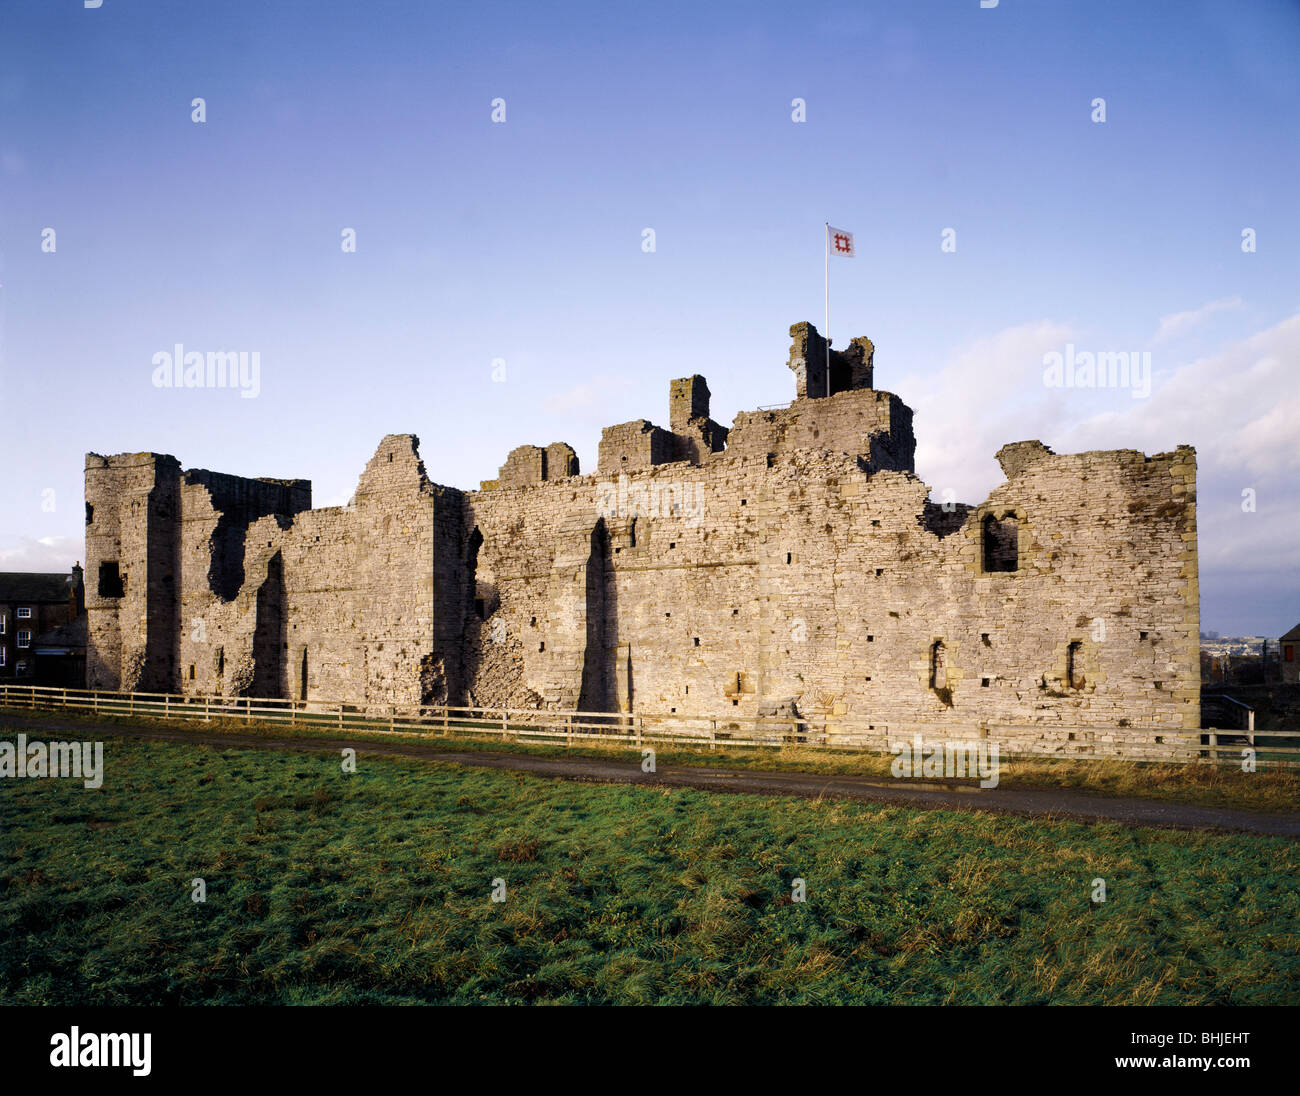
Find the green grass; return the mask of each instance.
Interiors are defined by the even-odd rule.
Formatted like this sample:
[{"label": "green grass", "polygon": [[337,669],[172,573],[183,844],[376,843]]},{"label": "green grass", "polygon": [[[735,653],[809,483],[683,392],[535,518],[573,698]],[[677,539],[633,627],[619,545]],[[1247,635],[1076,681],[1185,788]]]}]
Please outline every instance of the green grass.
[{"label": "green grass", "polygon": [[[1278,839],[1148,830],[830,802],[583,784],[434,763],[362,757],[357,774],[343,775],[337,757],[108,739],[104,788],[91,792],[72,780],[0,780],[0,1003],[486,1002],[899,1003],[1297,1003],[1300,994],[1300,845]],[[1108,901],[1094,909],[1088,901],[1094,877],[1107,879]],[[207,903],[191,902],[191,879],[207,880]],[[508,901],[489,901],[495,877],[507,880]],[[793,878],[806,879],[807,902],[790,901]]]},{"label": "green grass", "polygon": [[[1264,812],[1292,812],[1300,810],[1300,769],[1269,766],[1264,759],[1254,774],[1226,765],[1074,760],[1049,757],[1001,760],[999,787],[1064,788],[1099,796],[1128,797]],[[769,748],[719,747],[715,749],[657,745],[657,762],[664,765],[856,775],[890,782],[891,755],[794,747]],[[6,713],[53,723],[105,723],[129,727],[206,730],[261,737],[362,738],[353,727],[340,732],[336,725],[311,727],[216,718],[209,722],[128,717],[85,716],[63,711],[0,710],[0,733],[16,729],[4,717]],[[550,757],[636,758],[624,740],[609,748],[594,744],[568,748],[534,740],[530,742],[503,741],[499,735],[395,735],[386,733],[376,736],[377,741],[416,743],[438,750],[508,752]]]}]

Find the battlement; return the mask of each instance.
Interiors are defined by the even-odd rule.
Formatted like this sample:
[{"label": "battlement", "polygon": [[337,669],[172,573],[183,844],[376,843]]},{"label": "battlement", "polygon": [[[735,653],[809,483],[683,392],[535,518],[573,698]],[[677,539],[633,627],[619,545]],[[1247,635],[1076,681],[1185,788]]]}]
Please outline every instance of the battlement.
[{"label": "battlement", "polygon": [[828,350],[826,340],[811,323],[803,322],[791,326],[790,333],[793,340],[788,365],[796,375],[796,399],[822,399],[843,392],[873,388],[874,344],[866,337],[853,338],[845,351]]}]

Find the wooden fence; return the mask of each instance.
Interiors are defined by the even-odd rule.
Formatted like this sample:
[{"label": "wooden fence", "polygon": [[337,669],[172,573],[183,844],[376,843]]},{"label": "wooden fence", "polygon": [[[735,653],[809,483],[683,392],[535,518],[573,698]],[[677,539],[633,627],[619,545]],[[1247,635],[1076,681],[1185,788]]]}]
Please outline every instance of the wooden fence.
[{"label": "wooden fence", "polygon": [[66,710],[96,715],[176,720],[231,719],[312,729],[413,735],[470,736],[570,746],[595,743],[638,750],[647,746],[750,747],[754,748],[787,746],[886,753],[919,740],[926,751],[941,745],[998,745],[999,756],[1240,764],[1246,747],[1254,750],[1259,764],[1300,768],[1300,731],[1243,731],[1239,729],[1111,728],[1095,726],[865,722],[827,715],[791,717],[702,717],[641,713],[623,714],[447,706],[360,705],[343,702],[110,691],[0,684],[0,708]]}]

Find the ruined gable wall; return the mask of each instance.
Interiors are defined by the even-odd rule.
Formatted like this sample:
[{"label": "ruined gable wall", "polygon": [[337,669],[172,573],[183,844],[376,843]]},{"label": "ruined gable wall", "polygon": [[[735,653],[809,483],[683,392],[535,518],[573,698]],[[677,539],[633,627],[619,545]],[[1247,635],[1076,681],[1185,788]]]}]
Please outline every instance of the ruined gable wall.
[{"label": "ruined gable wall", "polygon": [[[228,601],[211,589],[207,575],[225,564],[212,558],[217,519],[205,482],[193,484],[191,520],[187,521],[186,619],[203,621],[202,630],[189,629],[182,641],[185,692],[302,698],[304,664],[307,697],[377,704],[419,705],[433,674],[434,504],[443,494],[428,482],[412,435],[392,435],[385,438],[363,474],[351,505],[262,517],[251,524],[241,542],[243,578],[236,596]],[[449,506],[459,530],[460,500],[455,492]]]},{"label": "ruined gable wall", "polygon": [[391,435],[385,438],[363,475],[355,497],[357,536],[357,569],[364,601],[358,608],[357,636],[367,660],[365,699],[382,703],[419,703],[421,673],[434,646],[433,623],[434,512],[435,494],[418,454],[418,440],[412,435]]}]

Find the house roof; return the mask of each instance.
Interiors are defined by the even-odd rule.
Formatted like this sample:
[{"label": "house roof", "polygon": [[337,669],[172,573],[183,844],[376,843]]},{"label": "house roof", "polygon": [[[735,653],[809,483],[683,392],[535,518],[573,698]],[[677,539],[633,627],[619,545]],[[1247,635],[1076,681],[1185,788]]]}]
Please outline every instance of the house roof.
[{"label": "house roof", "polygon": [[1284,635],[1280,637],[1280,640],[1290,642],[1300,641],[1300,624],[1297,624],[1294,628]]},{"label": "house roof", "polygon": [[0,572],[0,602],[67,603],[72,591],[73,574],[69,572],[59,573],[15,572]]},{"label": "house roof", "polygon": [[87,616],[83,613],[74,620],[42,633],[35,638],[36,653],[42,653],[39,648],[59,648],[84,649],[87,644]]}]

